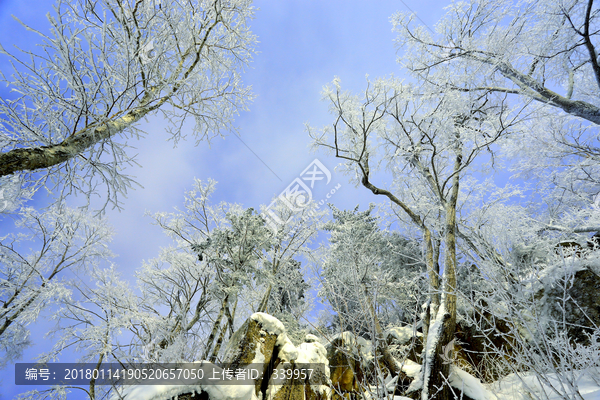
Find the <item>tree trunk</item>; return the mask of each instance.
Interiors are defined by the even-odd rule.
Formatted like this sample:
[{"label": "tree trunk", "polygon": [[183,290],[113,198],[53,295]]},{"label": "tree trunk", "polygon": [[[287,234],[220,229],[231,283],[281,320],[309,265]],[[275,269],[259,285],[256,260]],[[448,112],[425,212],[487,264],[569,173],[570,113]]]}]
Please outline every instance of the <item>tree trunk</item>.
[{"label": "tree trunk", "polygon": [[430,300],[427,305],[424,315],[423,326],[423,342],[426,343],[429,330],[429,326],[432,315],[434,319],[440,304],[439,283],[440,285],[438,260],[439,256],[439,240],[436,239],[437,246],[433,246],[433,241],[431,231],[427,228],[422,228],[426,249],[426,254],[427,272],[429,279],[429,286]]},{"label": "tree trunk", "polygon": [[221,331],[214,348],[212,354],[209,359],[210,362],[214,363],[216,360],[219,352],[226,333],[227,329],[230,325],[229,321],[226,321],[224,326],[222,326]]},{"label": "tree trunk", "polygon": [[[423,388],[421,394],[421,400],[437,399],[442,400],[453,400],[454,397],[448,385],[453,348],[448,349],[453,340],[456,326],[456,208],[459,186],[459,171],[463,157],[459,151],[455,160],[453,181],[450,198],[446,203],[445,234],[445,259],[443,279],[444,287],[440,307],[435,318],[430,326],[429,336],[424,350],[423,371]],[[445,359],[441,356],[449,357]]]},{"label": "tree trunk", "polygon": [[206,343],[205,350],[202,357],[202,360],[206,360],[209,354],[216,336],[219,330],[220,324],[222,319],[224,315],[225,309],[227,303],[228,295],[226,295],[224,299],[220,310],[217,318],[214,323],[213,328]]},{"label": "tree trunk", "polygon": [[377,350],[379,350],[383,356],[383,360],[385,365],[388,369],[392,377],[397,376],[401,372],[398,364],[395,359],[391,354],[384,339],[383,334],[383,330],[376,314],[372,299],[369,295],[367,288],[365,284],[363,284],[363,288],[365,296],[365,300],[367,304],[373,323],[375,327],[376,335]]},{"label": "tree trunk", "polygon": [[[90,379],[89,392],[90,400],[95,400],[96,398],[95,385],[96,379],[92,377],[91,381]],[[96,365],[96,370],[100,369],[102,363],[105,355],[105,353],[101,353],[103,354],[100,354],[99,359]]]},{"label": "tree trunk", "polygon": [[147,104],[153,100],[158,90],[150,88],[146,92],[139,105],[129,111],[122,117],[110,119],[104,122],[87,126],[67,138],[60,143],[30,148],[17,148],[4,153],[0,153],[0,177],[24,170],[37,170],[43,168],[48,168],[67,161],[89,149],[101,141],[106,140],[123,131],[143,118],[166,102],[169,97],[173,96],[174,92],[167,97],[159,99],[153,106]]},{"label": "tree trunk", "polygon": [[272,285],[270,283],[269,285],[258,308],[257,312],[267,312],[267,308],[268,302],[272,289]]}]

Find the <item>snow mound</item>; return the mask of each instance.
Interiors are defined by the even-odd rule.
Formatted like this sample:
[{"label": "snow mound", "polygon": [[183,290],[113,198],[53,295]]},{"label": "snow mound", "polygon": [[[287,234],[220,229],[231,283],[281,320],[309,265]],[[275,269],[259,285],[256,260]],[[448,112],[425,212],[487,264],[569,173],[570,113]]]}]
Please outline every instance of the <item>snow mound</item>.
[{"label": "snow mound", "polygon": [[276,345],[279,349],[278,356],[282,363],[286,363],[295,362],[299,357],[299,351],[296,347],[291,341],[285,333],[281,333],[278,337]]},{"label": "snow mound", "polygon": [[285,332],[285,328],[282,322],[276,318],[266,313],[259,312],[253,314],[250,318],[255,321],[261,324],[263,330],[271,334],[275,335],[279,335]]},{"label": "snow mound", "polygon": [[463,370],[453,365],[451,368],[451,372],[449,380],[452,387],[459,389],[466,395],[476,400],[497,400],[498,398],[492,393],[488,389],[480,380]]},{"label": "snow mound", "polygon": [[372,348],[372,343],[368,340],[354,334],[351,332],[347,331],[336,335],[331,338],[330,342],[334,343],[337,341],[343,341],[345,348],[356,355],[360,355],[363,361],[368,362],[372,361],[374,358]]},{"label": "snow mound", "polygon": [[[519,376],[515,374],[511,374],[491,385],[499,400],[529,400],[532,398],[537,399],[560,400],[568,398],[579,398],[577,394],[572,391],[566,383],[567,377],[559,377],[554,373],[545,374],[539,377],[534,374],[526,373]],[[600,367],[581,371],[573,371],[571,376],[574,387],[573,389],[577,391],[583,400],[600,400]]]},{"label": "snow mound", "polygon": [[321,343],[317,342],[313,342],[309,343],[304,343],[300,344],[297,348],[298,354],[297,362],[299,363],[324,364],[328,367],[327,351]]},{"label": "snow mound", "polygon": [[401,344],[404,344],[410,341],[413,337],[418,336],[422,336],[422,332],[416,332],[413,326],[403,326],[401,327],[393,327],[388,329],[384,332],[384,336],[388,338],[392,337],[396,341]]},{"label": "snow mound", "polygon": [[[449,380],[451,387],[461,390],[465,395],[475,400],[500,400],[480,380],[463,370],[453,365],[452,364],[450,371],[450,376]],[[421,365],[407,359],[402,366],[402,371],[414,379],[409,387],[408,392],[418,390],[422,387],[421,370]]]},{"label": "snow mound", "polygon": [[[145,385],[143,386],[134,386],[125,390],[121,397],[126,400],[163,400],[189,393],[199,394],[204,391],[208,393],[211,400],[253,400],[257,399],[254,393],[254,386],[250,385],[156,385]],[[113,395],[110,400],[115,400],[120,399],[119,395]]]},{"label": "snow mound", "polygon": [[418,378],[421,369],[421,365],[409,359],[407,359],[403,361],[402,366],[402,371],[409,377],[414,378]]},{"label": "snow mound", "polygon": [[319,341],[318,337],[312,334],[307,334],[304,341],[307,343],[319,342]]}]

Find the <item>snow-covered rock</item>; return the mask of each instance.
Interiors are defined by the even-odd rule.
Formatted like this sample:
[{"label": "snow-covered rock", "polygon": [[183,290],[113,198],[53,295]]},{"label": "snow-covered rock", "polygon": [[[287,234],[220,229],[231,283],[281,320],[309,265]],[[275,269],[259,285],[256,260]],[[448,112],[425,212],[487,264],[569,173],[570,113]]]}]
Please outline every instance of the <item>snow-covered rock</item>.
[{"label": "snow-covered rock", "polygon": [[233,369],[244,367],[251,364],[261,372],[260,376],[255,382],[255,395],[259,395],[262,385],[263,376],[267,375],[270,363],[281,335],[285,335],[285,329],[282,323],[274,317],[264,313],[255,313],[236,331],[230,340],[226,349],[223,361]]},{"label": "snow-covered rock", "polygon": [[327,351],[315,335],[307,335],[304,342],[296,348],[286,336],[281,342],[281,346],[274,369],[279,372],[273,373],[266,392],[266,399],[271,400],[295,399],[302,400],[307,399],[322,400],[329,399],[331,395]]},{"label": "snow-covered rock", "polygon": [[330,367],[330,376],[335,394],[347,394],[358,393],[360,384],[365,381],[364,372],[364,366],[371,362],[373,359],[371,342],[350,332],[344,332],[333,337],[327,345],[327,357]]},{"label": "snow-covered rock", "polygon": [[[477,375],[487,383],[493,382],[501,377],[501,370],[497,368],[488,368],[496,364],[490,360],[503,358],[505,354],[509,357],[513,356],[514,349],[513,345],[515,341],[514,336],[516,331],[508,322],[494,316],[486,311],[484,305],[483,310],[472,317],[477,323],[469,323],[463,319],[458,320],[456,327],[454,350],[456,364],[464,370],[470,373],[477,371]],[[494,354],[493,349],[498,349],[497,354]]]},{"label": "snow-covered rock", "polygon": [[415,327],[411,326],[402,326],[400,327],[391,327],[384,332],[384,336],[387,344],[393,348],[395,352],[403,354],[403,358],[407,358],[413,361],[421,362],[421,353],[423,349],[423,333],[416,331]]},{"label": "snow-covered rock", "polygon": [[[598,288],[600,288],[600,276],[595,268],[590,265],[593,260],[568,260],[562,265],[558,265],[548,268],[540,277],[537,285],[539,289],[536,294],[541,314],[552,320],[563,321],[563,315],[567,326],[567,334],[573,342],[586,345],[590,345],[589,336],[600,323],[600,296],[598,296]],[[567,301],[562,301],[567,293]],[[569,267],[573,270],[568,271]]]},{"label": "snow-covered rock", "polygon": [[[126,400],[256,400],[329,400],[331,396],[327,351],[315,335],[307,335],[304,343],[296,347],[287,336],[284,326],[279,320],[265,313],[255,313],[234,333],[225,351],[224,364],[231,370],[248,368],[261,371],[257,379],[250,380],[251,384],[229,384],[199,381],[197,385],[143,385],[128,387],[110,400],[117,400],[119,395]],[[221,370],[218,365],[204,362],[214,370]]]},{"label": "snow-covered rock", "polygon": [[[463,370],[452,364],[450,371],[449,383],[455,392],[456,398],[467,400],[498,400],[495,394],[484,384],[480,380]],[[423,386],[420,377],[421,366],[409,360],[407,360],[402,369],[408,376],[415,378],[407,392],[416,392]]]}]

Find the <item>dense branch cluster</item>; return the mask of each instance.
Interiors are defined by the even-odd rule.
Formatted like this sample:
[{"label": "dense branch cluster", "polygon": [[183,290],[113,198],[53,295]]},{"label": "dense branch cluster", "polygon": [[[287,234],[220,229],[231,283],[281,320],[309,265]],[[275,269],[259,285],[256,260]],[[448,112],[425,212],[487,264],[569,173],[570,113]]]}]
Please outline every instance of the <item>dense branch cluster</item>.
[{"label": "dense branch cluster", "polygon": [[[302,348],[327,349],[329,359],[351,366],[352,372],[333,382],[339,371],[332,366],[331,387],[339,397],[374,399],[401,395],[420,400],[489,399],[507,389],[537,400],[584,399],[583,378],[598,382],[600,350],[600,162],[600,59],[600,11],[593,0],[474,0],[452,3],[433,33],[402,13],[392,17],[402,66],[411,81],[388,77],[368,80],[360,95],[345,91],[338,77],[323,90],[333,123],[321,129],[307,127],[313,146],[340,160],[338,168],[382,203],[347,211],[329,205],[333,219],[323,223],[327,211],[318,204],[300,202],[306,192],[298,191],[277,199],[261,212],[236,204],[211,202],[216,182],[195,180],[182,209],[150,216],[173,242],[135,272],[135,289],[109,264],[111,230],[102,218],[64,206],[68,193],[98,194],[103,186],[111,203],[134,182],[122,172],[123,164],[133,162],[125,150],[141,119],[159,112],[170,121],[175,142],[186,117],[195,118],[198,141],[220,133],[251,97],[239,76],[253,53],[254,37],[246,26],[254,11],[247,0],[184,2],[102,0],[70,2],[59,0],[50,35],[41,34],[42,52],[28,54],[28,62],[0,48],[16,64],[13,76],[1,76],[15,96],[0,100],[0,176],[3,213],[18,212],[17,232],[0,238],[0,352],[4,363],[15,361],[30,343],[29,325],[46,312],[55,319],[52,350],[40,356],[42,361],[56,360],[67,349],[77,349],[84,361],[96,363],[222,361],[227,343],[252,314],[277,327],[271,357],[280,361]],[[44,211],[21,207],[22,198],[53,182],[60,189],[54,203]],[[91,381],[83,390],[92,400],[116,393]],[[60,398],[67,387],[27,393],[29,399]],[[314,293],[326,311],[317,321],[311,321]],[[268,212],[284,223],[273,231],[262,216]],[[328,236],[318,248],[310,243],[322,230]]]},{"label": "dense branch cluster", "polygon": [[49,18],[51,33],[47,35],[25,26],[39,35],[42,51],[16,54],[1,46],[0,53],[9,58],[14,66],[13,75],[3,74],[2,80],[14,94],[0,101],[0,178],[18,173],[24,186],[38,187],[50,184],[59,188],[62,193],[82,192],[87,196],[98,192],[100,182],[105,188],[104,202],[118,205],[117,194],[124,193],[135,182],[121,171],[124,165],[135,161],[126,150],[132,137],[144,136],[135,126],[144,118],[160,112],[169,123],[172,136],[175,143],[182,137],[180,129],[188,117],[195,120],[195,136],[198,142],[213,137],[231,126],[232,116],[252,98],[249,89],[241,85],[240,74],[252,57],[255,40],[247,24],[253,13],[249,0],[229,1],[170,2],[109,0],[93,2],[83,0],[74,2],[59,0],[56,6],[57,14]]}]

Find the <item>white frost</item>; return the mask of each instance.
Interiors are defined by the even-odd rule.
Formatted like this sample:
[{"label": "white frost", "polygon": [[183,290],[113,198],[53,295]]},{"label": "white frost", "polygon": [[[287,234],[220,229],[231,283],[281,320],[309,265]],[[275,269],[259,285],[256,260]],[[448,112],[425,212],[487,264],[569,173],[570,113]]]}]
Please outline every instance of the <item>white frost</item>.
[{"label": "white frost", "polygon": [[451,372],[449,381],[452,387],[459,389],[466,395],[475,400],[497,400],[497,397],[493,394],[482,384],[480,380],[463,370],[453,365],[451,367]]},{"label": "white frost", "polygon": [[[564,378],[560,379],[553,373],[545,374],[547,381],[542,384],[536,375],[531,373],[524,373],[520,377],[515,374],[511,374],[498,381],[490,385],[499,400],[529,400],[532,398],[546,398],[547,395],[548,400],[561,400],[567,398],[575,398],[575,394],[566,392],[561,383]],[[600,367],[587,370],[573,371],[576,377],[575,382],[577,389],[584,400],[600,400],[600,385],[598,377],[600,374]],[[550,385],[559,390],[560,395],[553,391]]]},{"label": "white frost", "polygon": [[388,338],[392,337],[397,342],[402,345],[408,343],[415,336],[419,337],[423,337],[421,332],[417,332],[413,326],[403,326],[401,327],[394,327],[390,328],[384,332],[385,337]]},{"label": "white frost", "polygon": [[[480,380],[463,370],[453,365],[451,365],[451,372],[449,380],[451,387],[458,389],[464,392],[464,394],[475,400],[496,400],[498,399]],[[409,376],[415,378],[409,387],[408,391],[418,390],[422,388],[421,365],[418,364],[410,360],[406,360],[401,370]]]},{"label": "white frost", "polygon": [[276,318],[268,314],[259,312],[260,313],[254,313],[251,317],[252,320],[256,321],[261,324],[263,330],[271,334],[278,335],[285,332],[285,328],[282,322]]}]

